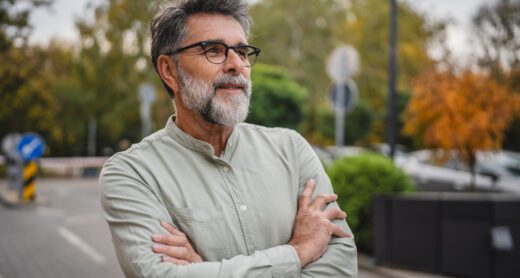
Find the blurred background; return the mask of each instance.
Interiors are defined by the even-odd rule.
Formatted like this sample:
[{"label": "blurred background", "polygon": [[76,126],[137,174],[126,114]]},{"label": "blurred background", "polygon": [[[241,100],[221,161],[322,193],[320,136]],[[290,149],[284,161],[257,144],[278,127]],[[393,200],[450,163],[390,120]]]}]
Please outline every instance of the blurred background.
[{"label": "blurred background", "polygon": [[[520,271],[519,267],[506,263],[520,260],[520,221],[518,217],[520,186],[520,0],[415,1],[351,0],[254,0],[249,3],[253,23],[249,43],[263,49],[252,72],[253,94],[248,122],[268,126],[281,126],[297,130],[312,144],[332,179],[341,205],[349,214],[349,222],[357,237],[362,275],[366,277],[417,277],[428,274],[470,277],[507,277]],[[1,0],[0,5],[0,136],[3,154],[0,160],[0,257],[0,277],[121,277],[97,197],[96,178],[105,160],[163,126],[175,110],[153,69],[149,53],[149,23],[161,1],[115,0]],[[347,63],[355,63],[348,76],[357,89],[338,125],[331,95],[338,83],[330,73],[331,55],[336,48],[346,46],[354,50]],[[41,154],[15,161],[17,146],[27,134],[37,134],[42,146]],[[450,234],[467,229],[452,223],[468,223],[470,232],[479,231],[466,245],[482,249],[444,249],[454,245],[444,233]],[[418,222],[429,218],[427,235],[413,232]],[[422,239],[405,248],[396,234]],[[483,213],[464,206],[484,203]],[[32,185],[31,193],[17,187],[16,183]],[[397,224],[387,219],[397,220],[407,230],[395,230]],[[401,215],[399,211],[417,211],[418,215]],[[424,273],[396,272],[403,269],[419,270]],[[20,263],[21,258],[30,258],[31,264]],[[434,242],[433,246],[421,246],[425,241]],[[337,144],[338,129],[343,139]],[[382,193],[390,199],[378,199]],[[453,220],[449,214],[459,212]]]}]

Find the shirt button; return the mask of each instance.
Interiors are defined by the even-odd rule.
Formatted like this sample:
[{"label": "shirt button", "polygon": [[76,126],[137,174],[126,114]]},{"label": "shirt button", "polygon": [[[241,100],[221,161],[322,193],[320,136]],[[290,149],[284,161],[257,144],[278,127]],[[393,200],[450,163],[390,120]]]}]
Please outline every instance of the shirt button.
[{"label": "shirt button", "polygon": [[225,166],[223,169],[224,172],[228,172],[229,171],[229,167]]},{"label": "shirt button", "polygon": [[241,205],[240,208],[240,210],[245,211],[247,210],[247,206],[245,205]]}]

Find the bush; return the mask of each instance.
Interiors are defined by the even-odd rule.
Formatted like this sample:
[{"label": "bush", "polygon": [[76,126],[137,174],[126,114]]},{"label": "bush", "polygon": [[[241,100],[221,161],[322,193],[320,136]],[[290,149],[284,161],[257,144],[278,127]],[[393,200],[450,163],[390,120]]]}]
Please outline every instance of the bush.
[{"label": "bush", "polygon": [[410,178],[400,169],[395,166],[390,159],[374,154],[364,154],[354,157],[346,157],[336,160],[328,169],[328,173],[334,187],[335,192],[338,196],[338,203],[341,208],[348,213],[348,222],[355,236],[357,246],[360,251],[372,253],[372,245],[373,239],[372,204],[374,196],[380,194],[413,191],[414,186]]},{"label": "bush", "polygon": [[307,90],[296,82],[285,69],[277,66],[257,63],[252,71],[253,89],[253,93],[251,99],[251,104],[250,113],[246,122],[271,127],[285,127],[293,129],[297,129],[304,118],[304,112],[303,108],[308,96]]}]

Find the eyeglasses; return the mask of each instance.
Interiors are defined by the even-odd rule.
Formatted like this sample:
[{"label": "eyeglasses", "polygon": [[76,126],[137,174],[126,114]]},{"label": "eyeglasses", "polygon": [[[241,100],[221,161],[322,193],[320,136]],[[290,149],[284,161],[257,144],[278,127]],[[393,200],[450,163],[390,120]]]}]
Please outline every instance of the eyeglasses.
[{"label": "eyeglasses", "polygon": [[197,47],[201,48],[206,58],[210,63],[217,64],[221,64],[225,62],[228,56],[229,49],[233,49],[236,54],[240,57],[246,67],[251,67],[254,65],[261,50],[258,48],[253,46],[245,45],[229,46],[224,43],[217,41],[202,41],[183,47],[177,49],[171,52],[165,53],[167,55],[176,55],[186,50]]}]

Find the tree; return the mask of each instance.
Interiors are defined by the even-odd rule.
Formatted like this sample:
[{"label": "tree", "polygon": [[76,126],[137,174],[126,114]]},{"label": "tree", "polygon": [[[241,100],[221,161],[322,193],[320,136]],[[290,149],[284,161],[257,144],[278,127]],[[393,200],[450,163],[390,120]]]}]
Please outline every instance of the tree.
[{"label": "tree", "polygon": [[[360,95],[374,111],[374,120],[370,134],[371,140],[382,142],[386,136],[386,128],[388,84],[388,71],[389,13],[390,5],[377,0],[355,0],[347,11],[345,19],[342,25],[338,25],[335,30],[335,38],[350,43],[360,52],[361,68],[356,80],[360,91]],[[397,87],[399,99],[406,99],[405,95],[412,91],[409,84],[426,69],[432,66],[435,62],[428,56],[427,51],[430,42],[439,38],[444,33],[444,22],[428,22],[425,17],[412,9],[406,2],[402,1],[398,5],[398,34],[397,43],[398,73]]]},{"label": "tree", "polygon": [[[495,80],[506,85],[513,91],[520,95],[520,1],[501,0],[491,5],[486,4],[482,6],[473,18],[474,29],[477,35],[477,41],[481,54],[477,54],[479,67],[484,70],[489,71]],[[520,151],[520,117],[516,117],[511,123],[506,132],[504,147],[513,150]]]},{"label": "tree", "polygon": [[[156,88],[162,88],[158,79],[155,75],[149,57],[149,38],[148,23],[157,9],[156,4],[148,1],[128,0],[126,1],[110,1],[94,7],[95,21],[91,22],[82,19],[77,22],[77,27],[80,33],[80,45],[79,54],[76,58],[75,65],[67,84],[69,92],[66,97],[78,112],[75,117],[82,132],[81,136],[86,139],[88,126],[93,125],[97,126],[96,139],[97,144],[96,153],[100,153],[105,148],[116,149],[119,141],[125,139],[132,141],[137,141],[141,139],[141,124],[139,114],[138,87],[143,82],[152,82]],[[171,110],[171,104],[165,94],[160,94],[161,105],[166,106]],[[169,113],[164,113],[162,108],[160,122],[164,122]],[[83,148],[82,153],[87,153]]]},{"label": "tree", "polygon": [[468,165],[472,175],[472,182],[474,184],[476,156],[476,150],[495,150],[500,148],[503,139],[504,133],[514,116],[520,114],[520,98],[492,79],[489,75],[473,73],[467,70],[458,75],[450,71],[441,72],[432,70],[424,73],[415,83],[413,95],[405,113],[405,132],[415,138],[419,146],[429,148],[438,148],[450,151],[455,150]]},{"label": "tree", "polygon": [[303,105],[308,96],[307,90],[292,79],[285,69],[275,66],[256,63],[252,72],[253,90],[250,112],[247,121],[256,124],[273,127],[285,127],[295,129],[299,127],[302,122],[304,114]]},{"label": "tree", "polygon": [[3,52],[12,47],[15,42],[20,46],[25,44],[28,36],[30,34],[31,28],[28,21],[31,11],[35,9],[36,7],[47,6],[51,4],[53,0],[28,0],[24,1],[20,0],[2,0],[0,3],[0,52]]},{"label": "tree", "polygon": [[[334,47],[341,44],[352,44],[361,54],[361,68],[359,74],[355,79],[359,87],[361,99],[374,113],[372,128],[370,137],[381,141],[384,133],[386,109],[388,37],[389,7],[378,0],[364,0],[346,1],[328,0],[303,2],[295,0],[284,1],[265,0],[257,2],[250,8],[254,22],[251,39],[252,42],[262,48],[261,60],[267,63],[281,66],[287,69],[295,79],[309,90],[310,96],[307,105],[306,125],[303,132],[312,143],[326,143],[332,141],[326,133],[328,127],[322,128],[324,122],[333,126],[333,121],[326,122],[330,111],[327,98],[331,82],[325,72],[325,62]],[[425,68],[433,63],[427,55],[426,51],[428,43],[443,30],[443,24],[428,24],[423,16],[413,11],[406,3],[402,2],[399,6],[399,62],[400,72],[399,91],[404,92],[411,91],[407,82],[413,79]]]},{"label": "tree", "polygon": [[311,141],[316,141],[315,136],[318,129],[317,115],[319,107],[326,100],[322,97],[327,94],[330,82],[325,72],[325,59],[334,47],[335,41],[332,31],[334,25],[338,24],[345,9],[339,1],[332,0],[312,1],[306,1],[303,5],[300,0],[288,0],[284,1],[272,0],[262,0],[251,6],[251,14],[254,23],[252,27],[250,40],[252,44],[257,45],[263,50],[259,58],[262,62],[276,65],[286,68],[293,78],[309,90],[309,98],[305,108],[307,112],[304,132]]},{"label": "tree", "polygon": [[480,65],[485,68],[492,71],[495,75],[505,70],[512,69],[520,69],[520,1],[501,0],[492,5],[484,5],[480,7],[477,13],[473,18],[474,30],[476,31],[479,45],[483,53],[479,60]]},{"label": "tree", "polygon": [[71,54],[64,48],[52,44],[46,49],[39,47],[27,45],[27,38],[31,30],[28,20],[31,13],[36,8],[49,5],[53,1],[45,0],[19,1],[10,0],[0,2],[0,62],[0,102],[3,106],[0,110],[0,138],[6,134],[12,132],[24,133],[30,131],[36,132],[44,137],[48,145],[57,146],[66,139],[65,130],[60,124],[61,115],[59,103],[52,93],[55,82],[67,73],[71,59]]}]

